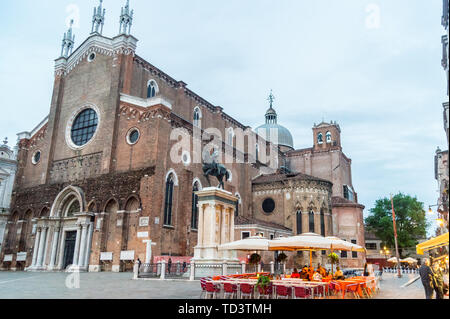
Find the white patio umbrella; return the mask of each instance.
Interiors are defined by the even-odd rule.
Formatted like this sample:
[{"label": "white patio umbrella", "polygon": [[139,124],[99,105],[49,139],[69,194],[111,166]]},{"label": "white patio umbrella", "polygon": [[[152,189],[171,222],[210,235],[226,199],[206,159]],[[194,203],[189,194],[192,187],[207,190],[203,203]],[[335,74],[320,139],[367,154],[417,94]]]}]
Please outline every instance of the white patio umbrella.
[{"label": "white patio umbrella", "polygon": [[365,252],[365,248],[356,244],[346,241],[334,236],[329,236],[324,238],[327,239],[331,241],[331,250],[356,251],[357,252]]},{"label": "white patio umbrella", "polygon": [[218,249],[221,250],[230,250],[261,251],[265,251],[269,250],[268,248],[268,244],[269,240],[266,238],[261,237],[257,236],[253,236],[255,237],[250,237],[240,240],[232,242],[227,243],[219,246]]},{"label": "white patio umbrella", "polygon": [[397,258],[396,257],[392,257],[386,260],[389,262],[396,263],[397,263]]},{"label": "white patio umbrella", "polygon": [[279,238],[269,241],[269,250],[297,251],[302,250],[308,250],[310,253],[310,265],[312,265],[312,251],[325,250],[331,249],[332,241],[324,237],[314,233],[305,233],[300,235],[291,237],[283,237]]},{"label": "white patio umbrella", "polygon": [[416,263],[419,262],[415,259],[411,257],[408,257],[404,259],[399,260],[402,262],[412,263]]}]

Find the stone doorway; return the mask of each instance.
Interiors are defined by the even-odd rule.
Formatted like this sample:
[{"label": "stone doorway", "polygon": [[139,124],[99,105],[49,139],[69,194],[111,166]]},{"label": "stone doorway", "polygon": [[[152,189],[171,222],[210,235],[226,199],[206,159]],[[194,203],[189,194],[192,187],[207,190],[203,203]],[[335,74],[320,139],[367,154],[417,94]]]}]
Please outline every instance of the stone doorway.
[{"label": "stone doorway", "polygon": [[66,237],[64,247],[64,252],[63,269],[66,269],[69,265],[73,264],[74,253],[76,240],[76,236],[77,232],[75,231],[70,231],[66,233]]}]

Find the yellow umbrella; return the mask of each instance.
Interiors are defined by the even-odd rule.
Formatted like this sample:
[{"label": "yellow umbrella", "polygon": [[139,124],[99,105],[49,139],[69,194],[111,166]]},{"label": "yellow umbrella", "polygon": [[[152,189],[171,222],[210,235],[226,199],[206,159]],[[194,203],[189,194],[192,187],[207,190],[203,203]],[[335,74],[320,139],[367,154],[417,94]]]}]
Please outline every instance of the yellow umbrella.
[{"label": "yellow umbrella", "polygon": [[431,239],[425,242],[416,245],[416,248],[417,254],[423,255],[425,251],[426,251],[444,246],[448,246],[449,244],[449,233],[445,233],[445,234],[439,236]]}]

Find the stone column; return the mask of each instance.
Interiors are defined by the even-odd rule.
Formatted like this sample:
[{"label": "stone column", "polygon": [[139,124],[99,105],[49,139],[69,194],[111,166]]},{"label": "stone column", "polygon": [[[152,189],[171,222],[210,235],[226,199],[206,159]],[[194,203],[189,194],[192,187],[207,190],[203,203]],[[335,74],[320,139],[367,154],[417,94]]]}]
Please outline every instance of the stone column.
[{"label": "stone column", "polygon": [[199,210],[199,214],[198,229],[198,241],[197,245],[201,248],[204,244],[204,240],[203,236],[204,232],[203,233],[204,224],[203,226],[204,220],[204,212],[203,205],[197,204]]},{"label": "stone column", "polygon": [[195,264],[194,260],[191,260],[190,267],[190,279],[188,280],[193,281],[195,278]]},{"label": "stone column", "polygon": [[41,238],[40,238],[38,254],[37,261],[37,267],[42,267],[43,265],[45,250],[44,252],[46,244],[48,227],[47,226],[43,226],[41,232]]},{"label": "stone column", "polygon": [[49,269],[52,270],[54,269],[56,261],[56,257],[58,244],[58,240],[60,231],[59,227],[55,227],[53,236],[52,245],[51,257],[50,260]]},{"label": "stone column", "polygon": [[228,267],[227,262],[225,259],[222,264],[222,275],[224,276],[228,275]]},{"label": "stone column", "polygon": [[81,267],[83,266],[85,258],[85,254],[87,242],[87,231],[88,225],[86,224],[82,224],[81,227],[82,227],[81,236],[80,246],[78,260],[77,265]]},{"label": "stone column", "polygon": [[61,240],[61,244],[59,250],[59,254],[57,266],[57,269],[62,270],[63,264],[64,253],[65,245],[66,233],[64,230],[62,233]]},{"label": "stone column", "polygon": [[246,271],[246,264],[243,260],[241,263],[241,271],[243,275]]},{"label": "stone column", "polygon": [[81,226],[82,225],[78,225],[78,226],[75,245],[73,261],[72,264],[74,265],[78,265],[79,252],[80,246],[81,228],[80,230]]},{"label": "stone column", "polygon": [[40,227],[36,229],[36,234],[34,246],[33,251],[32,263],[31,267],[35,267],[37,263],[38,253],[40,243],[41,229]]},{"label": "stone column", "polygon": [[274,262],[272,260],[270,263],[270,270],[271,274],[274,274],[275,272]]},{"label": "stone column", "polygon": [[93,233],[94,223],[92,222],[90,222],[88,229],[88,237],[86,249],[85,257],[83,266],[86,266],[86,268],[89,264],[90,254],[91,250]]},{"label": "stone column", "polygon": [[163,280],[165,279],[166,264],[165,260],[162,260],[161,263],[161,272],[160,279]]}]

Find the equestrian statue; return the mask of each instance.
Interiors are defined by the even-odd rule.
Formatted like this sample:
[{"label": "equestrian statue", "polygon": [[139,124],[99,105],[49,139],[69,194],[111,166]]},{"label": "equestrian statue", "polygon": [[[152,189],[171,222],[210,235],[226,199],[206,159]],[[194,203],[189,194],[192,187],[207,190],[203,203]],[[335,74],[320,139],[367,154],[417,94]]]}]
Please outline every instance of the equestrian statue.
[{"label": "equestrian statue", "polygon": [[203,168],[203,173],[209,184],[210,187],[212,185],[208,176],[212,176],[216,177],[219,182],[218,188],[224,189],[224,177],[226,182],[230,179],[229,173],[224,165],[217,163],[218,152],[214,151],[213,155],[207,154],[204,159]]}]

